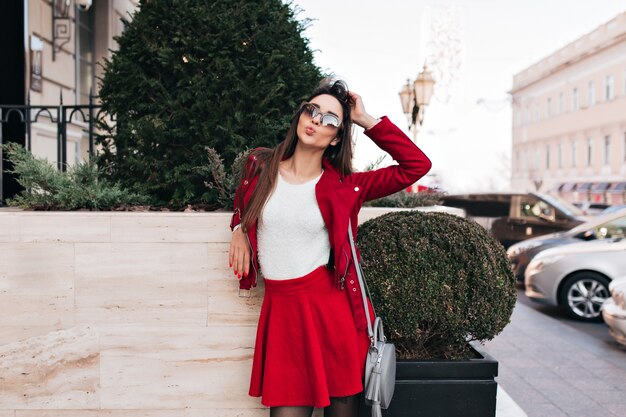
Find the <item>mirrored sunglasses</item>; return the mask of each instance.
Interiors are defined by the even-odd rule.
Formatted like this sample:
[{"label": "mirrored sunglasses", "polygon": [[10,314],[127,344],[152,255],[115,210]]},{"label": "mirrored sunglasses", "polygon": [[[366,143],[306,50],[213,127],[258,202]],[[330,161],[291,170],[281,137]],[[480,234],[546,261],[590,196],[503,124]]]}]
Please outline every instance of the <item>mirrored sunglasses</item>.
[{"label": "mirrored sunglasses", "polygon": [[303,112],[313,119],[314,119],[319,115],[321,115],[320,122],[322,126],[329,126],[337,128],[340,126],[340,122],[339,117],[331,113],[323,113],[314,105],[310,103],[305,103],[303,106]]}]

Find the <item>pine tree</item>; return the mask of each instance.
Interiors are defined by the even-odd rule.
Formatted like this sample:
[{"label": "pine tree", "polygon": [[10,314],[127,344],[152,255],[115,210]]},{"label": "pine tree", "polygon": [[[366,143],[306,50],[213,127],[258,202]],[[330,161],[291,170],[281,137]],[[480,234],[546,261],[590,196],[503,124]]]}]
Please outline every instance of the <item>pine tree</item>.
[{"label": "pine tree", "polygon": [[216,190],[205,187],[208,158],[206,148],[213,148],[229,166],[242,150],[262,146],[273,146],[282,140],[295,109],[322,77],[321,71],[313,62],[313,55],[303,31],[308,21],[298,19],[293,8],[279,0],[141,0],[139,9],[125,25],[125,31],[117,39],[120,48],[105,62],[100,94],[105,110],[116,116],[116,128],[110,137],[101,137],[99,142],[104,148],[99,160],[112,178],[131,190],[153,196],[154,204],[177,207],[192,203],[216,203]]}]

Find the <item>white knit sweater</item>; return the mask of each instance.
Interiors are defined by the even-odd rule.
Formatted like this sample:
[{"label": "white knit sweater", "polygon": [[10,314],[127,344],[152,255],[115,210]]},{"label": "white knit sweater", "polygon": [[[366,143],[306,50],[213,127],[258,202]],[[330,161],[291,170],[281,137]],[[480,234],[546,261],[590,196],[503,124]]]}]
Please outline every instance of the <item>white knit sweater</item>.
[{"label": "white knit sweater", "polygon": [[307,274],[320,266],[328,263],[330,251],[330,245],[327,231],[315,195],[315,186],[321,176],[301,184],[292,184],[285,181],[279,173],[275,190],[266,203],[260,217],[258,227],[258,259],[263,276],[269,279],[288,279],[297,278]]}]

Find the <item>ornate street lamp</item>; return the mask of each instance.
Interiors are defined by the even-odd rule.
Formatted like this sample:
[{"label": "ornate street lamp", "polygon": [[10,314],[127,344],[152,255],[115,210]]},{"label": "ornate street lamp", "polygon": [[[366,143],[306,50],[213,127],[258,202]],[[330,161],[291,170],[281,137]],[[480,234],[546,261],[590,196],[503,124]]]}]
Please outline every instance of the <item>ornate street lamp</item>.
[{"label": "ornate street lamp", "polygon": [[406,84],[399,94],[403,110],[409,123],[409,129],[413,131],[414,141],[416,141],[419,129],[423,121],[425,109],[428,105],[433,94],[435,81],[426,64],[413,83],[408,78]]},{"label": "ornate street lamp", "polygon": [[[55,62],[56,53],[60,51],[63,45],[69,42],[71,38],[71,19],[70,14],[71,4],[71,0],[53,0],[52,9],[52,57]],[[92,0],[75,0],[75,5],[78,10],[82,11],[86,11],[92,6]]]}]

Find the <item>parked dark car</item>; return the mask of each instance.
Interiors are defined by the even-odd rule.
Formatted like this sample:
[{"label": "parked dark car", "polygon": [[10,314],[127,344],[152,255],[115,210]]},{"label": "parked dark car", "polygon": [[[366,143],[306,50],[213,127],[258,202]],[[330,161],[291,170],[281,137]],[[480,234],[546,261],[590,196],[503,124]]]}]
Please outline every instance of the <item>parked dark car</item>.
[{"label": "parked dark car", "polygon": [[567,231],[549,234],[525,240],[509,247],[507,253],[512,265],[517,281],[523,283],[525,271],[529,263],[539,252],[552,247],[585,241],[614,238],[622,238],[626,237],[626,207],[618,211],[607,214],[601,214],[590,218],[590,221],[581,224]]},{"label": "parked dark car", "polygon": [[464,209],[468,217],[473,219],[486,228],[498,240],[507,248],[515,243],[534,237],[556,232],[568,230],[588,220],[578,208],[558,198],[546,194],[534,193],[475,193],[477,194],[449,195],[443,197],[443,205]]}]

